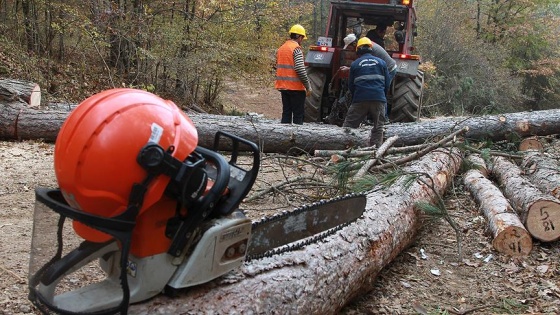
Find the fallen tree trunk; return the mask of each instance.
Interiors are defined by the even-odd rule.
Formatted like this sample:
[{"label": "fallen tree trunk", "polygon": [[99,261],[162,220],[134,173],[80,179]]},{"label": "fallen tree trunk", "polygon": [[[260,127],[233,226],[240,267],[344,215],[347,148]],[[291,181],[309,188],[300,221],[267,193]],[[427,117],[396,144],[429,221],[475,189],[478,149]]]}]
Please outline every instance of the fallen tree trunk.
[{"label": "fallen tree trunk", "polygon": [[[316,149],[329,150],[342,150],[352,147],[366,147],[369,140],[369,127],[353,129],[321,124],[309,124],[297,125],[281,124],[276,120],[265,119],[255,116],[226,116],[203,114],[189,114],[198,131],[200,146],[212,148],[216,131],[228,132],[257,143],[263,152],[288,152],[292,147],[307,152],[312,152]],[[438,139],[458,130],[468,127],[468,132],[463,136],[467,139],[481,139],[504,140],[516,133],[519,137],[538,135],[560,134],[560,109],[506,114],[497,116],[486,116],[466,118],[450,118],[402,124],[388,124],[384,135],[388,138],[395,136],[400,137],[394,145],[399,146],[413,145]],[[68,112],[60,111],[52,112],[27,108],[23,103],[14,102],[0,105],[0,139],[14,140],[35,139],[42,139],[46,141],[55,141],[57,133]],[[225,141],[220,144],[220,150],[231,150],[231,145]]]},{"label": "fallen tree trunk", "polygon": [[520,168],[515,164],[502,157],[497,157],[493,158],[493,164],[491,171],[501,185],[505,196],[509,199],[519,215],[521,221],[532,236],[544,242],[550,242],[560,239],[560,201],[552,196],[542,192],[526,179],[522,177]]},{"label": "fallen tree trunk", "polygon": [[463,178],[464,184],[473,197],[482,212],[488,221],[489,229],[493,235],[492,246],[499,252],[512,256],[528,256],[532,249],[532,241],[531,236],[522,223],[510,204],[499,189],[486,177],[488,173],[483,160],[475,156],[469,156],[468,160],[475,159],[475,165],[482,169],[471,169],[466,172]]},{"label": "fallen tree trunk", "polygon": [[42,139],[51,142],[55,141],[61,126],[68,115],[68,112],[60,111],[40,110],[27,108],[26,104],[19,102],[11,102],[13,103],[3,104],[0,108],[0,139],[9,140],[29,140]]},{"label": "fallen tree trunk", "polygon": [[[436,150],[405,169],[411,173],[423,173],[430,176],[407,187],[408,178],[402,178],[385,191],[373,191],[368,193],[366,210],[362,218],[321,242],[309,245],[300,250],[246,263],[238,271],[206,284],[182,291],[177,298],[159,296],[144,303],[131,306],[129,314],[176,314],[180,313],[215,314],[334,314],[354,298],[370,290],[377,274],[414,240],[420,221],[415,204],[420,201],[433,202],[437,193],[442,194],[450,184],[461,163],[460,155],[457,149],[450,151]],[[433,191],[427,183],[433,186]]]},{"label": "fallen tree trunk", "polygon": [[527,152],[521,164],[521,167],[528,179],[542,191],[551,195],[560,200],[560,175],[559,166],[555,159],[549,157],[542,153],[535,151]]},{"label": "fallen tree trunk", "polygon": [[41,102],[41,90],[38,84],[31,82],[22,80],[4,79],[0,79],[0,101],[10,102],[19,101],[23,102],[32,107],[38,107]]}]

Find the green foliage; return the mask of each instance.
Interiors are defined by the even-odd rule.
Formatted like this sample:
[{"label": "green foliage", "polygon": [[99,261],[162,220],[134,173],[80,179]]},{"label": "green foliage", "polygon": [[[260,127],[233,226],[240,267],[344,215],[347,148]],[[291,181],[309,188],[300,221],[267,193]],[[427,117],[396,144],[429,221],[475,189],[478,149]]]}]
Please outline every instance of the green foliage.
[{"label": "green foliage", "polygon": [[429,64],[424,99],[425,115],[449,115],[492,114],[522,110],[551,108],[559,99],[558,82],[560,77],[558,53],[558,1],[542,0],[483,0],[463,2],[457,2],[450,6],[447,1],[433,0],[418,1],[419,31],[420,35],[417,40],[417,45],[425,63]]},{"label": "green foliage", "polygon": [[368,174],[360,178],[354,182],[351,188],[352,192],[362,192],[371,190],[378,186],[385,188],[391,186],[398,179],[403,175],[402,172],[396,171],[385,174]]},{"label": "green foliage", "polygon": [[441,218],[447,215],[445,211],[438,207],[432,204],[425,202],[419,202],[414,205],[419,209],[425,214],[431,217],[437,218]]},{"label": "green foliage", "polygon": [[528,306],[523,304],[518,301],[511,299],[505,298],[507,299],[502,299],[501,304],[501,305],[494,307],[494,311],[502,313],[505,312],[505,314],[515,314],[524,313],[528,310]]},{"label": "green foliage", "polygon": [[246,113],[237,109],[238,108],[234,108],[230,109],[226,109],[224,113],[225,115],[232,116],[242,116],[246,115]]}]

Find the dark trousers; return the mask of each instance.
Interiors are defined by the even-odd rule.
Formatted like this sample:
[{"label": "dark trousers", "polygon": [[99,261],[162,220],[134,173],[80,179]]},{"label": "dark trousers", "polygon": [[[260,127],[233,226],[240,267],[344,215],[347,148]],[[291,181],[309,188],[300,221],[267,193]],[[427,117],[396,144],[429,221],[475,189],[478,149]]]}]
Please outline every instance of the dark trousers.
[{"label": "dark trousers", "polygon": [[383,124],[384,120],[383,118],[386,106],[386,102],[374,101],[365,101],[367,102],[353,103],[351,104],[342,127],[358,128],[368,114],[372,117],[373,127],[371,128],[369,146],[376,145],[378,149],[383,142]]},{"label": "dark trousers", "polygon": [[283,107],[282,117],[281,118],[281,123],[286,123],[303,124],[304,118],[304,110],[306,94],[305,91],[281,90],[281,95]]}]

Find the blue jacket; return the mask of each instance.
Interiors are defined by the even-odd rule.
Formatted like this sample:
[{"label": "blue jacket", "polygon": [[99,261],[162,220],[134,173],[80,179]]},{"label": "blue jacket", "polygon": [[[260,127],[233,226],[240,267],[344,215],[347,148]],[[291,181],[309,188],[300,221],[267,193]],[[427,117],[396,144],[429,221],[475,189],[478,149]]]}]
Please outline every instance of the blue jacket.
[{"label": "blue jacket", "polygon": [[352,103],[357,103],[367,101],[376,101],[387,102],[385,94],[389,91],[391,80],[385,61],[368,53],[367,53],[352,62],[348,81],[349,89],[352,94]]}]

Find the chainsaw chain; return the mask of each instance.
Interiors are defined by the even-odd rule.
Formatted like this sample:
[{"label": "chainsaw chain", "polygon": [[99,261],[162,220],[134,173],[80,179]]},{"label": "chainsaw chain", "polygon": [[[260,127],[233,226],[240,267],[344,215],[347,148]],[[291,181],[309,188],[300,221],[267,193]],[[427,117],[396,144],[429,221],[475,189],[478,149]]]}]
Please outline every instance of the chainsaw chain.
[{"label": "chainsaw chain", "polygon": [[[281,246],[277,248],[271,249],[261,254],[247,256],[245,260],[247,262],[254,260],[271,257],[280,254],[297,250],[311,244],[316,243],[321,240],[336,233],[338,231],[356,221],[358,218],[356,219],[339,225],[335,227],[316,234],[305,239]],[[336,201],[353,198],[354,197],[364,195],[352,193],[326,200],[322,200],[311,204],[301,206],[290,211],[283,211],[270,217],[266,217],[252,223],[252,229],[254,230],[257,226],[274,221],[278,221],[290,216],[313,210],[323,205]]]}]

